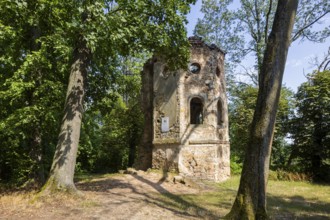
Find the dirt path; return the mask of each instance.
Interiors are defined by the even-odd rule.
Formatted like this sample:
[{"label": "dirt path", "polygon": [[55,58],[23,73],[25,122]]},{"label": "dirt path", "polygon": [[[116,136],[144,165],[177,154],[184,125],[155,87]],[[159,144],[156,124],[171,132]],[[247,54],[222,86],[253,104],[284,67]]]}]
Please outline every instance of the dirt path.
[{"label": "dirt path", "polygon": [[53,219],[57,220],[68,219],[101,219],[117,219],[144,220],[155,219],[159,220],[164,219],[168,220],[177,219],[211,219],[216,218],[202,208],[196,208],[196,205],[192,205],[175,195],[184,194],[195,194],[206,190],[195,186],[188,186],[180,183],[174,184],[171,178],[163,179],[161,174],[153,173],[138,172],[135,174],[127,174],[95,179],[90,181],[80,182],[76,184],[78,189],[84,193],[84,198],[75,198],[63,196],[58,198],[48,198],[46,202],[34,202],[24,206],[24,201],[5,205],[0,206],[0,219]]}]

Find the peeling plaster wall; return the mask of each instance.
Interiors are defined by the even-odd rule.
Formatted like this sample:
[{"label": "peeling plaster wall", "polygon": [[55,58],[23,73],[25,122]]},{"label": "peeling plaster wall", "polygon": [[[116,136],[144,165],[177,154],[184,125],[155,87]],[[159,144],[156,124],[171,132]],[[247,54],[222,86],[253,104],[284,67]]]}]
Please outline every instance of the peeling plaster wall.
[{"label": "peeling plaster wall", "polygon": [[[154,109],[154,140],[175,139],[179,140],[180,136],[179,131],[179,99],[177,87],[178,87],[180,74],[176,71],[168,71],[166,64],[159,61],[154,64],[154,91],[154,103],[153,101]],[[169,132],[161,132],[161,118],[166,116],[169,117]]]},{"label": "peeling plaster wall", "polygon": [[[229,153],[230,155],[228,128],[228,114],[224,70],[224,54],[221,50],[214,46],[209,46],[203,43],[200,38],[189,38],[192,45],[190,63],[196,63],[200,66],[200,70],[197,74],[187,70],[168,71],[165,62],[159,60],[154,63],[153,70],[153,142],[152,165],[153,168],[178,171],[181,175],[193,178],[221,181],[227,179],[230,175],[230,168]],[[190,124],[190,101],[195,97],[199,98],[203,104],[203,124]],[[162,131],[162,117],[169,117],[168,131]],[[221,109],[218,109],[218,102],[221,102]]]}]

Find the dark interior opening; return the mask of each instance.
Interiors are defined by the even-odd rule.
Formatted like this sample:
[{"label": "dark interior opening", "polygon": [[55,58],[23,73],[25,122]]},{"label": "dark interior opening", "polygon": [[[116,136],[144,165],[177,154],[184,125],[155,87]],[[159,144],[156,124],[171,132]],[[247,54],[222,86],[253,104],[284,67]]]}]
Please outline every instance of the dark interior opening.
[{"label": "dark interior opening", "polygon": [[223,125],[224,121],[223,111],[223,107],[221,101],[219,100],[217,104],[217,113],[218,113],[217,117],[218,125]]},{"label": "dark interior opening", "polygon": [[218,66],[216,69],[216,73],[217,77],[220,77],[220,70]]},{"label": "dark interior opening", "polygon": [[203,104],[201,99],[199,98],[193,98],[190,103],[190,123],[193,124],[203,124]]}]

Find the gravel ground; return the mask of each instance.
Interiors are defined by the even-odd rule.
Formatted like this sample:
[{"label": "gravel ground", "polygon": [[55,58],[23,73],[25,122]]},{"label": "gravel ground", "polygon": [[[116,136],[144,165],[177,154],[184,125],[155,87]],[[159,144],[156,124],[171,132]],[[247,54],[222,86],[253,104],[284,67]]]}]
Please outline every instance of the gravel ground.
[{"label": "gravel ground", "polygon": [[95,219],[141,220],[158,219],[156,220],[189,219],[211,219],[215,218],[200,210],[196,210],[192,205],[191,211],[189,208],[184,211],[172,204],[180,204],[180,200],[175,202],[175,195],[181,194],[197,194],[208,189],[203,188],[190,184],[174,183],[170,177],[164,178],[161,174],[150,172],[151,173],[136,171],[127,174],[117,175],[101,178],[96,178],[89,181],[83,181],[76,183],[77,188],[83,193],[84,197],[57,196],[43,199],[43,201],[37,200],[33,200],[32,196],[15,201],[15,197],[11,197],[6,203],[4,198],[0,205],[0,219],[50,219],[54,220],[71,219],[75,219],[79,220],[86,219]]}]

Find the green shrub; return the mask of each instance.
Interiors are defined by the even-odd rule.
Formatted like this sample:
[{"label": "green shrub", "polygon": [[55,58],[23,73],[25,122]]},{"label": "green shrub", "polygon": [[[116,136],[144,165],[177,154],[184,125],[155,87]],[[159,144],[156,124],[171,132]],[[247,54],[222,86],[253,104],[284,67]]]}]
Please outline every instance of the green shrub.
[{"label": "green shrub", "polygon": [[308,182],[312,180],[312,179],[311,175],[303,173],[294,172],[290,172],[282,170],[278,170],[274,171],[270,171],[269,174],[269,180],[282,181],[308,181]]},{"label": "green shrub", "polygon": [[242,163],[240,163],[232,159],[230,162],[231,174],[234,175],[240,175],[242,171]]}]

